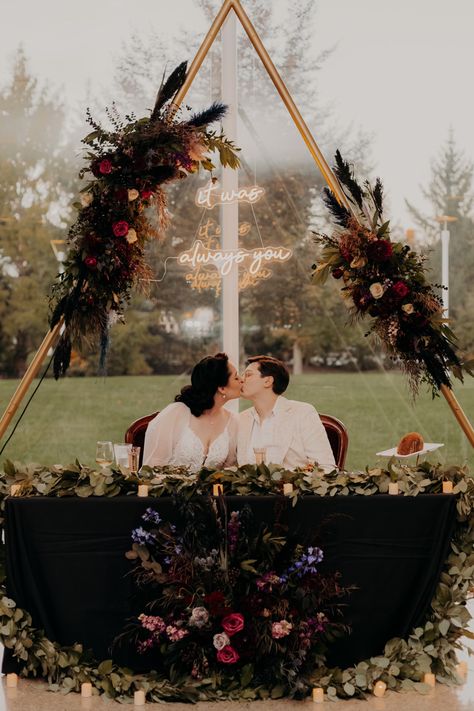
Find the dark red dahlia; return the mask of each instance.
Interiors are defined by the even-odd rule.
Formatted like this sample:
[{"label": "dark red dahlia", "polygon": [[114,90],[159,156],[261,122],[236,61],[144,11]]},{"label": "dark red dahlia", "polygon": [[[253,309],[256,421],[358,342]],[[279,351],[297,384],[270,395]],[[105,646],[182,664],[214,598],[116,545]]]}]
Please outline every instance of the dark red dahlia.
[{"label": "dark red dahlia", "polygon": [[410,291],[408,285],[403,281],[397,281],[391,286],[390,290],[391,294],[395,299],[400,300],[404,298]]},{"label": "dark red dahlia", "polygon": [[381,239],[374,241],[370,242],[367,248],[367,256],[370,261],[378,262],[379,263],[390,260],[392,256],[393,252],[392,244],[386,240]]}]

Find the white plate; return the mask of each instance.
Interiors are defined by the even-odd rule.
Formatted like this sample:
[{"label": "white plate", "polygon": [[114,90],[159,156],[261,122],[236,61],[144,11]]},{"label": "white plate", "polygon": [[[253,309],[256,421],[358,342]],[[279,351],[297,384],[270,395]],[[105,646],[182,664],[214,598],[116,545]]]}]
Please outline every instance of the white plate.
[{"label": "white plate", "polygon": [[392,457],[394,456],[401,459],[417,456],[431,452],[436,450],[445,445],[442,443],[425,443],[423,449],[410,454],[402,455],[397,453],[397,447],[396,447],[376,453],[376,456],[388,457]]}]

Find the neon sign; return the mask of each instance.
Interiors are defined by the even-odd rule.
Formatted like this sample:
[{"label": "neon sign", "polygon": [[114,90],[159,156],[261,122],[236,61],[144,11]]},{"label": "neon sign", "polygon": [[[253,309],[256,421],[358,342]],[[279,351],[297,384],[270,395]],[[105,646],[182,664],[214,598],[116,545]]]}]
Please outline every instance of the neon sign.
[{"label": "neon sign", "polygon": [[226,191],[222,189],[218,182],[211,179],[206,185],[198,189],[196,194],[195,201],[198,206],[210,209],[217,205],[221,205],[232,204],[238,202],[245,202],[252,204],[258,201],[265,194],[265,189],[257,185],[246,187],[242,187],[237,190]]},{"label": "neon sign", "polygon": [[266,263],[273,262],[286,262],[292,255],[292,250],[279,246],[265,246],[249,250],[241,248],[234,250],[209,249],[198,239],[190,249],[180,253],[177,259],[178,264],[195,269],[201,267],[212,266],[216,268],[222,277],[229,274],[234,265],[244,265],[251,276],[255,276]]}]

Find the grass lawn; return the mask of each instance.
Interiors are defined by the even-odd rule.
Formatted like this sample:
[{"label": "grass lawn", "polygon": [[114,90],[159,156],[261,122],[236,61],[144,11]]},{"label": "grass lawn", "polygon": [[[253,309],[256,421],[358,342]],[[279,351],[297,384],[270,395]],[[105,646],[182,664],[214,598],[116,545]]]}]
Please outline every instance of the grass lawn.
[{"label": "grass lawn", "polygon": [[[96,440],[123,441],[124,432],[134,419],[164,407],[188,380],[187,376],[164,376],[130,377],[67,378],[58,382],[47,380],[43,382],[10,442],[0,458],[0,464],[6,459],[47,464],[71,462],[76,458],[87,464],[94,464]],[[312,403],[319,411],[337,416],[345,423],[349,431],[348,468],[355,469],[376,464],[376,452],[396,445],[402,435],[411,430],[420,431],[426,441],[444,442],[445,446],[431,457],[444,463],[474,465],[474,452],[443,397],[432,400],[430,394],[422,394],[413,407],[404,376],[398,373],[371,373],[366,374],[352,373],[325,373],[309,374],[293,377],[286,396]],[[455,386],[455,394],[469,419],[474,423],[474,380],[470,379],[463,385]],[[0,381],[0,412],[4,411],[17,384],[14,380]]]}]

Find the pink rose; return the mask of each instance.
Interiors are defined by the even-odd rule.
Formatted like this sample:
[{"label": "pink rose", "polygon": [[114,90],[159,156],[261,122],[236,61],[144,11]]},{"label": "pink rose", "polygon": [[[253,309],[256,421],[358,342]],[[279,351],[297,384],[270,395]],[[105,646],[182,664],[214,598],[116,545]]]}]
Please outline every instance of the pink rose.
[{"label": "pink rose", "polygon": [[123,220],[113,223],[112,227],[114,235],[117,237],[122,237],[127,235],[129,230],[129,226],[127,222]]},{"label": "pink rose", "polygon": [[229,645],[227,645],[217,653],[217,660],[222,663],[227,664],[231,664],[236,663],[239,659],[239,655],[235,649]]},{"label": "pink rose", "polygon": [[104,175],[106,174],[110,174],[111,173],[113,168],[112,163],[107,159],[103,159],[99,164],[99,172]]},{"label": "pink rose", "polygon": [[281,620],[280,622],[274,622],[272,625],[272,637],[275,639],[279,639],[289,635],[292,629],[292,624],[285,620]]},{"label": "pink rose", "polygon": [[231,614],[222,619],[222,626],[225,631],[229,636],[229,637],[241,631],[244,627],[244,620],[243,616],[239,613],[231,613]]},{"label": "pink rose", "polygon": [[97,265],[97,260],[95,257],[91,256],[87,256],[84,260],[84,262],[87,267],[92,269],[96,267]]}]

